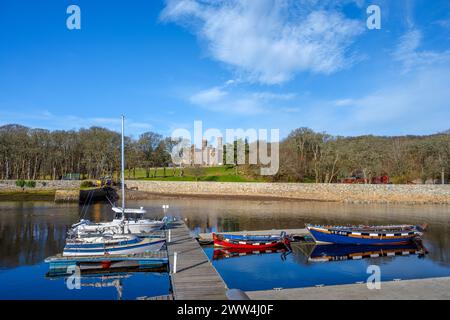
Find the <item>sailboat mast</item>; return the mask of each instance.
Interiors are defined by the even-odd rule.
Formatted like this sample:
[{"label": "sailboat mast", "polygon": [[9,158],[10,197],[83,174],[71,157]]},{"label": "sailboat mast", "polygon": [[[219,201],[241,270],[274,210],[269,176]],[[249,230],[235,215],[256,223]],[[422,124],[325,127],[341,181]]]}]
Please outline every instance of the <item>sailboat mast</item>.
[{"label": "sailboat mast", "polygon": [[124,117],[122,114],[122,121],[121,140],[121,177],[122,197],[122,220],[124,219],[125,215],[125,166],[124,147]]}]

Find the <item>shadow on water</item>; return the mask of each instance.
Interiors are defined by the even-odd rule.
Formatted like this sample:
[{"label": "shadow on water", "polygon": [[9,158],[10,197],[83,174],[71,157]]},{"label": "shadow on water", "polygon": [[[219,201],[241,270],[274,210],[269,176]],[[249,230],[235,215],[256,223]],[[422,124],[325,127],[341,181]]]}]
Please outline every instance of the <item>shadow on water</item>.
[{"label": "shadow on water", "polygon": [[81,205],[94,203],[99,202],[104,203],[108,203],[112,202],[113,203],[119,199],[119,197],[116,189],[111,187],[103,187],[101,188],[84,190],[80,190],[79,202]]}]

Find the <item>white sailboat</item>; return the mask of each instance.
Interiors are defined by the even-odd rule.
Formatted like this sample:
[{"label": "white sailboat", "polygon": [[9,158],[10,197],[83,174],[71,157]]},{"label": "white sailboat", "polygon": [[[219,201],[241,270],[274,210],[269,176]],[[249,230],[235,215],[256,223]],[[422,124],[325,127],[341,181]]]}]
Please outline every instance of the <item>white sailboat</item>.
[{"label": "white sailboat", "polygon": [[[114,206],[111,208],[115,213],[115,217],[112,221],[96,223],[89,220],[82,219],[77,223],[73,225],[69,231],[69,235],[81,235],[89,233],[101,233],[124,234],[136,234],[149,233],[153,231],[158,230],[164,227],[167,221],[166,217],[161,220],[144,219],[143,217],[146,212],[142,207],[138,209],[127,209],[125,206],[125,187],[124,180],[125,176],[124,171],[124,118],[122,115],[122,128],[121,163],[122,199],[122,208]],[[126,218],[132,214],[136,218]]]},{"label": "white sailboat", "polygon": [[161,227],[165,222],[161,221],[162,224],[146,219],[136,219],[134,220],[126,219],[126,214],[131,213],[142,214],[146,212],[142,209],[125,209],[124,158],[124,116],[122,119],[121,167],[122,193],[122,208],[112,208],[115,212],[120,214],[120,218],[117,218],[110,222],[100,223],[91,223],[90,221],[82,220],[69,231],[65,247],[62,255],[66,257],[87,256],[99,256],[122,255],[135,254],[150,251],[159,251],[165,243],[165,238],[139,238],[135,233],[147,232],[152,230],[157,226]]},{"label": "white sailboat", "polygon": [[105,222],[95,223],[89,220],[82,219],[69,230],[69,234],[81,234],[79,235],[90,233],[108,233],[119,234],[123,233],[128,234],[141,234],[150,233],[153,231],[162,229],[167,221],[167,217],[160,220],[145,219],[141,216],[147,212],[143,208],[139,209],[124,209],[117,207],[113,207],[112,210],[120,216],[124,213],[126,215],[132,214],[136,215],[136,219],[123,219],[119,217],[114,218],[111,222]]},{"label": "white sailboat", "polygon": [[165,238],[141,238],[135,235],[127,234],[105,234],[93,235],[87,235],[87,236],[68,238],[63,252],[63,256],[98,256],[125,255],[143,253],[149,251],[159,251],[165,243]]}]

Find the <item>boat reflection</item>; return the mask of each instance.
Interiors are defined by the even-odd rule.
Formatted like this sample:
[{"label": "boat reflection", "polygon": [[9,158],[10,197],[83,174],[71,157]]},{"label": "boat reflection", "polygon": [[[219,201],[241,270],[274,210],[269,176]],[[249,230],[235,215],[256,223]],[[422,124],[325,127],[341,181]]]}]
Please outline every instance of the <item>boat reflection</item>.
[{"label": "boat reflection", "polygon": [[49,270],[46,274],[46,278],[57,278],[70,276],[76,272],[83,276],[110,275],[126,274],[131,273],[151,272],[160,273],[167,272],[168,268],[167,264],[159,263],[150,263],[144,264],[131,260],[119,260],[117,261],[105,260],[103,261],[93,261],[79,262],[52,267]]},{"label": "boat reflection", "polygon": [[[80,285],[80,289],[83,288],[108,288],[115,287],[117,295],[117,300],[122,300],[123,292],[123,281],[132,277],[132,273],[122,272],[116,272],[108,274],[98,274],[100,273],[85,274],[81,277],[79,285]],[[47,276],[50,280],[54,280],[64,278],[64,283],[66,284],[72,280],[60,274],[58,275]]]},{"label": "boat reflection", "polygon": [[213,260],[220,260],[224,259],[241,257],[245,256],[256,255],[279,254],[281,259],[285,260],[287,255],[288,255],[292,252],[284,248],[261,250],[244,249],[228,248],[223,248],[221,249],[214,249],[213,254]]},{"label": "boat reflection", "polygon": [[242,257],[252,255],[262,255],[279,254],[282,261],[286,260],[286,257],[292,253],[293,260],[300,264],[305,265],[310,264],[308,263],[369,259],[388,257],[415,255],[422,259],[428,252],[421,242],[419,241],[406,244],[388,245],[377,246],[371,245],[357,245],[331,244],[317,245],[309,243],[292,243],[292,250],[282,249],[263,250],[261,251],[249,249],[234,249],[226,248],[214,249],[213,254],[213,260],[218,260]]},{"label": "boat reflection", "polygon": [[420,258],[424,257],[428,252],[422,244],[417,242],[412,242],[407,244],[374,246],[368,245],[344,245],[340,244],[316,245],[310,254],[307,262],[327,262],[334,261],[357,260],[371,258],[390,257],[399,256],[416,255]]},{"label": "boat reflection", "polygon": [[93,278],[89,280],[100,280],[98,281],[94,281],[83,283],[81,283],[81,287],[105,288],[113,287],[116,289],[117,295],[117,300],[122,300],[123,292],[123,279],[129,278],[131,276],[130,274],[126,274],[122,275],[118,274],[119,275],[112,275]]},{"label": "boat reflection", "polygon": [[[151,273],[157,276],[161,276],[167,273],[167,267],[155,268],[124,267],[122,268],[117,268],[113,270],[110,269],[86,268],[81,269],[79,281],[79,288],[108,288],[115,287],[117,295],[117,300],[122,300],[124,284],[124,280],[129,279],[138,273]],[[69,284],[74,285],[74,276],[61,272],[56,272],[53,270],[46,273],[46,279],[53,280],[63,279],[66,286],[69,288]],[[149,299],[148,297],[138,297],[138,299],[142,298]]]}]

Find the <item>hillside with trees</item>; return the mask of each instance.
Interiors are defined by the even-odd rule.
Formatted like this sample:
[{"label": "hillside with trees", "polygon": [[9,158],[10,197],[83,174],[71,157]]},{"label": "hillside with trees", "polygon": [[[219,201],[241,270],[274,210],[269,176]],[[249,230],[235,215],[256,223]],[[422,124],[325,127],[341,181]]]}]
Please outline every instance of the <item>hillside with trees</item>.
[{"label": "hillside with trees", "polygon": [[276,180],[291,181],[335,182],[345,177],[352,176],[357,172],[370,182],[374,176],[386,175],[390,176],[393,183],[407,183],[412,181],[419,180],[424,183],[431,179],[444,180],[448,178],[450,167],[450,134],[440,134],[425,136],[402,136],[394,137],[372,136],[346,137],[334,136],[324,133],[318,133],[306,128],[300,128],[293,131],[280,145],[280,169]]},{"label": "hillside with trees", "polygon": [[[369,181],[375,176],[388,175],[393,183],[404,183],[448,180],[450,168],[450,135],[446,133],[424,136],[402,136],[394,137],[372,136],[344,137],[316,132],[307,128],[299,128],[291,132],[280,144],[280,169],[276,176],[263,178],[268,181],[333,183],[357,173]],[[94,127],[88,129],[51,131],[42,129],[35,129],[13,124],[0,127],[0,179],[61,179],[71,173],[80,173],[82,179],[92,179],[107,175],[113,176],[118,172],[120,165],[120,134],[104,128]],[[171,165],[170,151],[173,146],[172,140],[154,132],[145,132],[136,139],[126,137],[126,165],[128,178],[155,178],[162,169],[165,178],[167,168]],[[242,165],[234,170],[236,175],[241,174],[247,177],[253,176],[259,180],[257,167]],[[183,170],[170,170],[174,173],[183,175]]]}]

